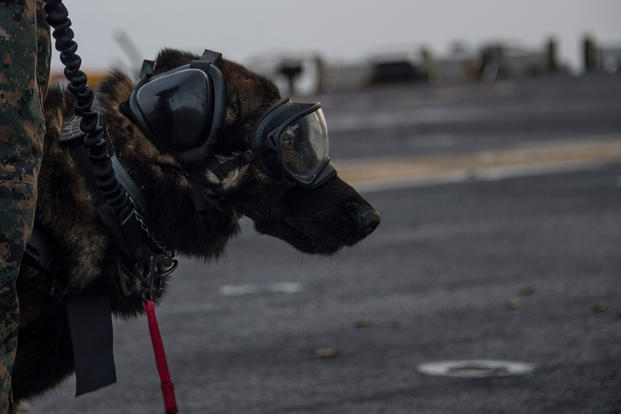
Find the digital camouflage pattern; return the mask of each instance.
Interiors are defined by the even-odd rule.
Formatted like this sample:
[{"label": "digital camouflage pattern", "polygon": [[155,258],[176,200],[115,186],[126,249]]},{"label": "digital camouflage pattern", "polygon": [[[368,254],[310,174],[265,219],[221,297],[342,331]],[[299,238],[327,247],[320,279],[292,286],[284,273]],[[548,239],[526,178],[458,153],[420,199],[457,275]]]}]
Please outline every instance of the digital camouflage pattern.
[{"label": "digital camouflage pattern", "polygon": [[19,306],[15,284],[26,241],[30,234],[34,218],[37,192],[37,178],[43,146],[44,128],[42,110],[49,74],[50,50],[49,28],[46,23],[42,0],[22,0],[0,1],[0,62],[2,66],[0,75],[0,301],[0,414],[9,412],[10,397],[11,371],[15,355],[19,318]]}]

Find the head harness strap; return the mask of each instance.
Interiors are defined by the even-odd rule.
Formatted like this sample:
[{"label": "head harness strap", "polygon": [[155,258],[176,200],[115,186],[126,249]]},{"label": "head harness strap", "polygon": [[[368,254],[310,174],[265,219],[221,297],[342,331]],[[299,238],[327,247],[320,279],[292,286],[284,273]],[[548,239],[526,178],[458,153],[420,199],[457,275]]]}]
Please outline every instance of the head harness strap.
[{"label": "head harness strap", "polygon": [[191,68],[198,68],[207,71],[207,65],[214,65],[218,63],[221,59],[222,54],[208,49],[205,49],[200,59],[196,61],[192,61],[190,65]]}]

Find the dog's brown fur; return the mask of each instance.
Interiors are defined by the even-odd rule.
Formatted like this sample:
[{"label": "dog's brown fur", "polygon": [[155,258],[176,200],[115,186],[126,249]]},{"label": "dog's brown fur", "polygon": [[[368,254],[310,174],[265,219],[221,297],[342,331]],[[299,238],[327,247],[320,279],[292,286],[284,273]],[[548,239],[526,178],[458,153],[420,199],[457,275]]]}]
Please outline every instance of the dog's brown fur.
[{"label": "dog's brown fur", "polygon": [[[47,131],[44,154],[39,180],[39,196],[36,214],[37,224],[51,237],[58,272],[46,273],[27,260],[23,262],[18,281],[21,315],[18,352],[13,375],[13,390],[16,400],[28,398],[54,386],[73,371],[73,356],[64,311],[64,303],[71,297],[108,294],[115,315],[129,317],[141,312],[140,281],[116,269],[121,251],[99,218],[94,205],[94,197],[88,190],[68,150],[58,145],[63,118],[72,114],[73,98],[59,89],[51,89],[46,100],[45,110]],[[227,243],[239,230],[238,220],[276,180],[252,164],[232,173],[220,184],[210,172],[204,171],[210,184],[205,188],[209,205],[205,213],[195,212],[187,173],[171,155],[160,152],[129,117],[127,103],[135,85],[123,74],[115,71],[100,85],[98,97],[115,152],[123,164],[131,170],[134,179],[141,188],[149,207],[145,217],[155,235],[167,245],[185,255],[209,259],[220,255]],[[331,253],[346,245],[354,244],[375,228],[357,228],[355,216],[360,209],[373,210],[348,184],[335,177],[321,187],[311,190],[292,188],[275,207],[272,219],[254,222],[258,231],[278,237],[309,253]],[[276,87],[269,81],[232,62],[224,60],[218,64],[227,84],[227,106],[224,125],[219,132],[214,153],[224,160],[248,149],[255,121],[280,97]],[[184,52],[165,50],[158,56],[155,68],[156,74],[187,63],[198,57]]]}]

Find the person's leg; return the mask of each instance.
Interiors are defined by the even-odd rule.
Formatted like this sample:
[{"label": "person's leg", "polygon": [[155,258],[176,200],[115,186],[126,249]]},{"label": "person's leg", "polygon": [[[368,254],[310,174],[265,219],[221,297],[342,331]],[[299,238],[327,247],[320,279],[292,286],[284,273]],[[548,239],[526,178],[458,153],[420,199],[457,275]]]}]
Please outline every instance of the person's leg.
[{"label": "person's leg", "polygon": [[17,338],[19,311],[16,288],[15,287],[15,280],[3,284],[0,288],[0,393],[0,413],[4,414],[9,412],[11,385],[11,371],[17,345]]},{"label": "person's leg", "polygon": [[[42,111],[42,91],[45,87],[41,82],[48,74],[38,75],[37,67],[46,67],[45,61],[37,62],[38,48],[46,46],[38,46],[37,6],[35,0],[18,1],[0,2],[0,63],[2,67],[0,74],[0,414],[8,413],[10,404],[11,374],[17,346],[17,337],[19,318],[19,306],[16,289],[16,280],[24,249],[32,228],[37,192],[36,187],[43,142],[44,126]],[[47,67],[49,68],[49,50],[43,54],[43,60],[48,60]]]}]

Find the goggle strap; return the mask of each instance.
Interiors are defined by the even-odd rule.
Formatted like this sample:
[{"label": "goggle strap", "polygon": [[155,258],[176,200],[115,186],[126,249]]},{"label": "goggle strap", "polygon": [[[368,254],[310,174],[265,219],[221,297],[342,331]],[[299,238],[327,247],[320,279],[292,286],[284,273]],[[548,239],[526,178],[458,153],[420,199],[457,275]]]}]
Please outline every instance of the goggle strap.
[{"label": "goggle strap", "polygon": [[205,165],[206,169],[207,169],[216,175],[219,180],[221,181],[225,178],[227,174],[222,168],[223,164],[219,164],[221,163],[215,158],[210,158],[206,160]]},{"label": "goggle strap", "polygon": [[217,172],[210,168],[210,164],[208,164],[208,168],[212,170],[221,180],[232,171],[250,163],[258,156],[264,152],[272,148],[271,142],[265,141],[251,149],[245,151],[233,159],[221,164],[217,162],[211,165],[218,164]]},{"label": "goggle strap", "polygon": [[283,178],[271,188],[269,192],[261,199],[252,212],[247,215],[254,219],[264,219],[268,217],[270,209],[280,200],[287,190],[295,186],[294,182],[285,177]]}]

